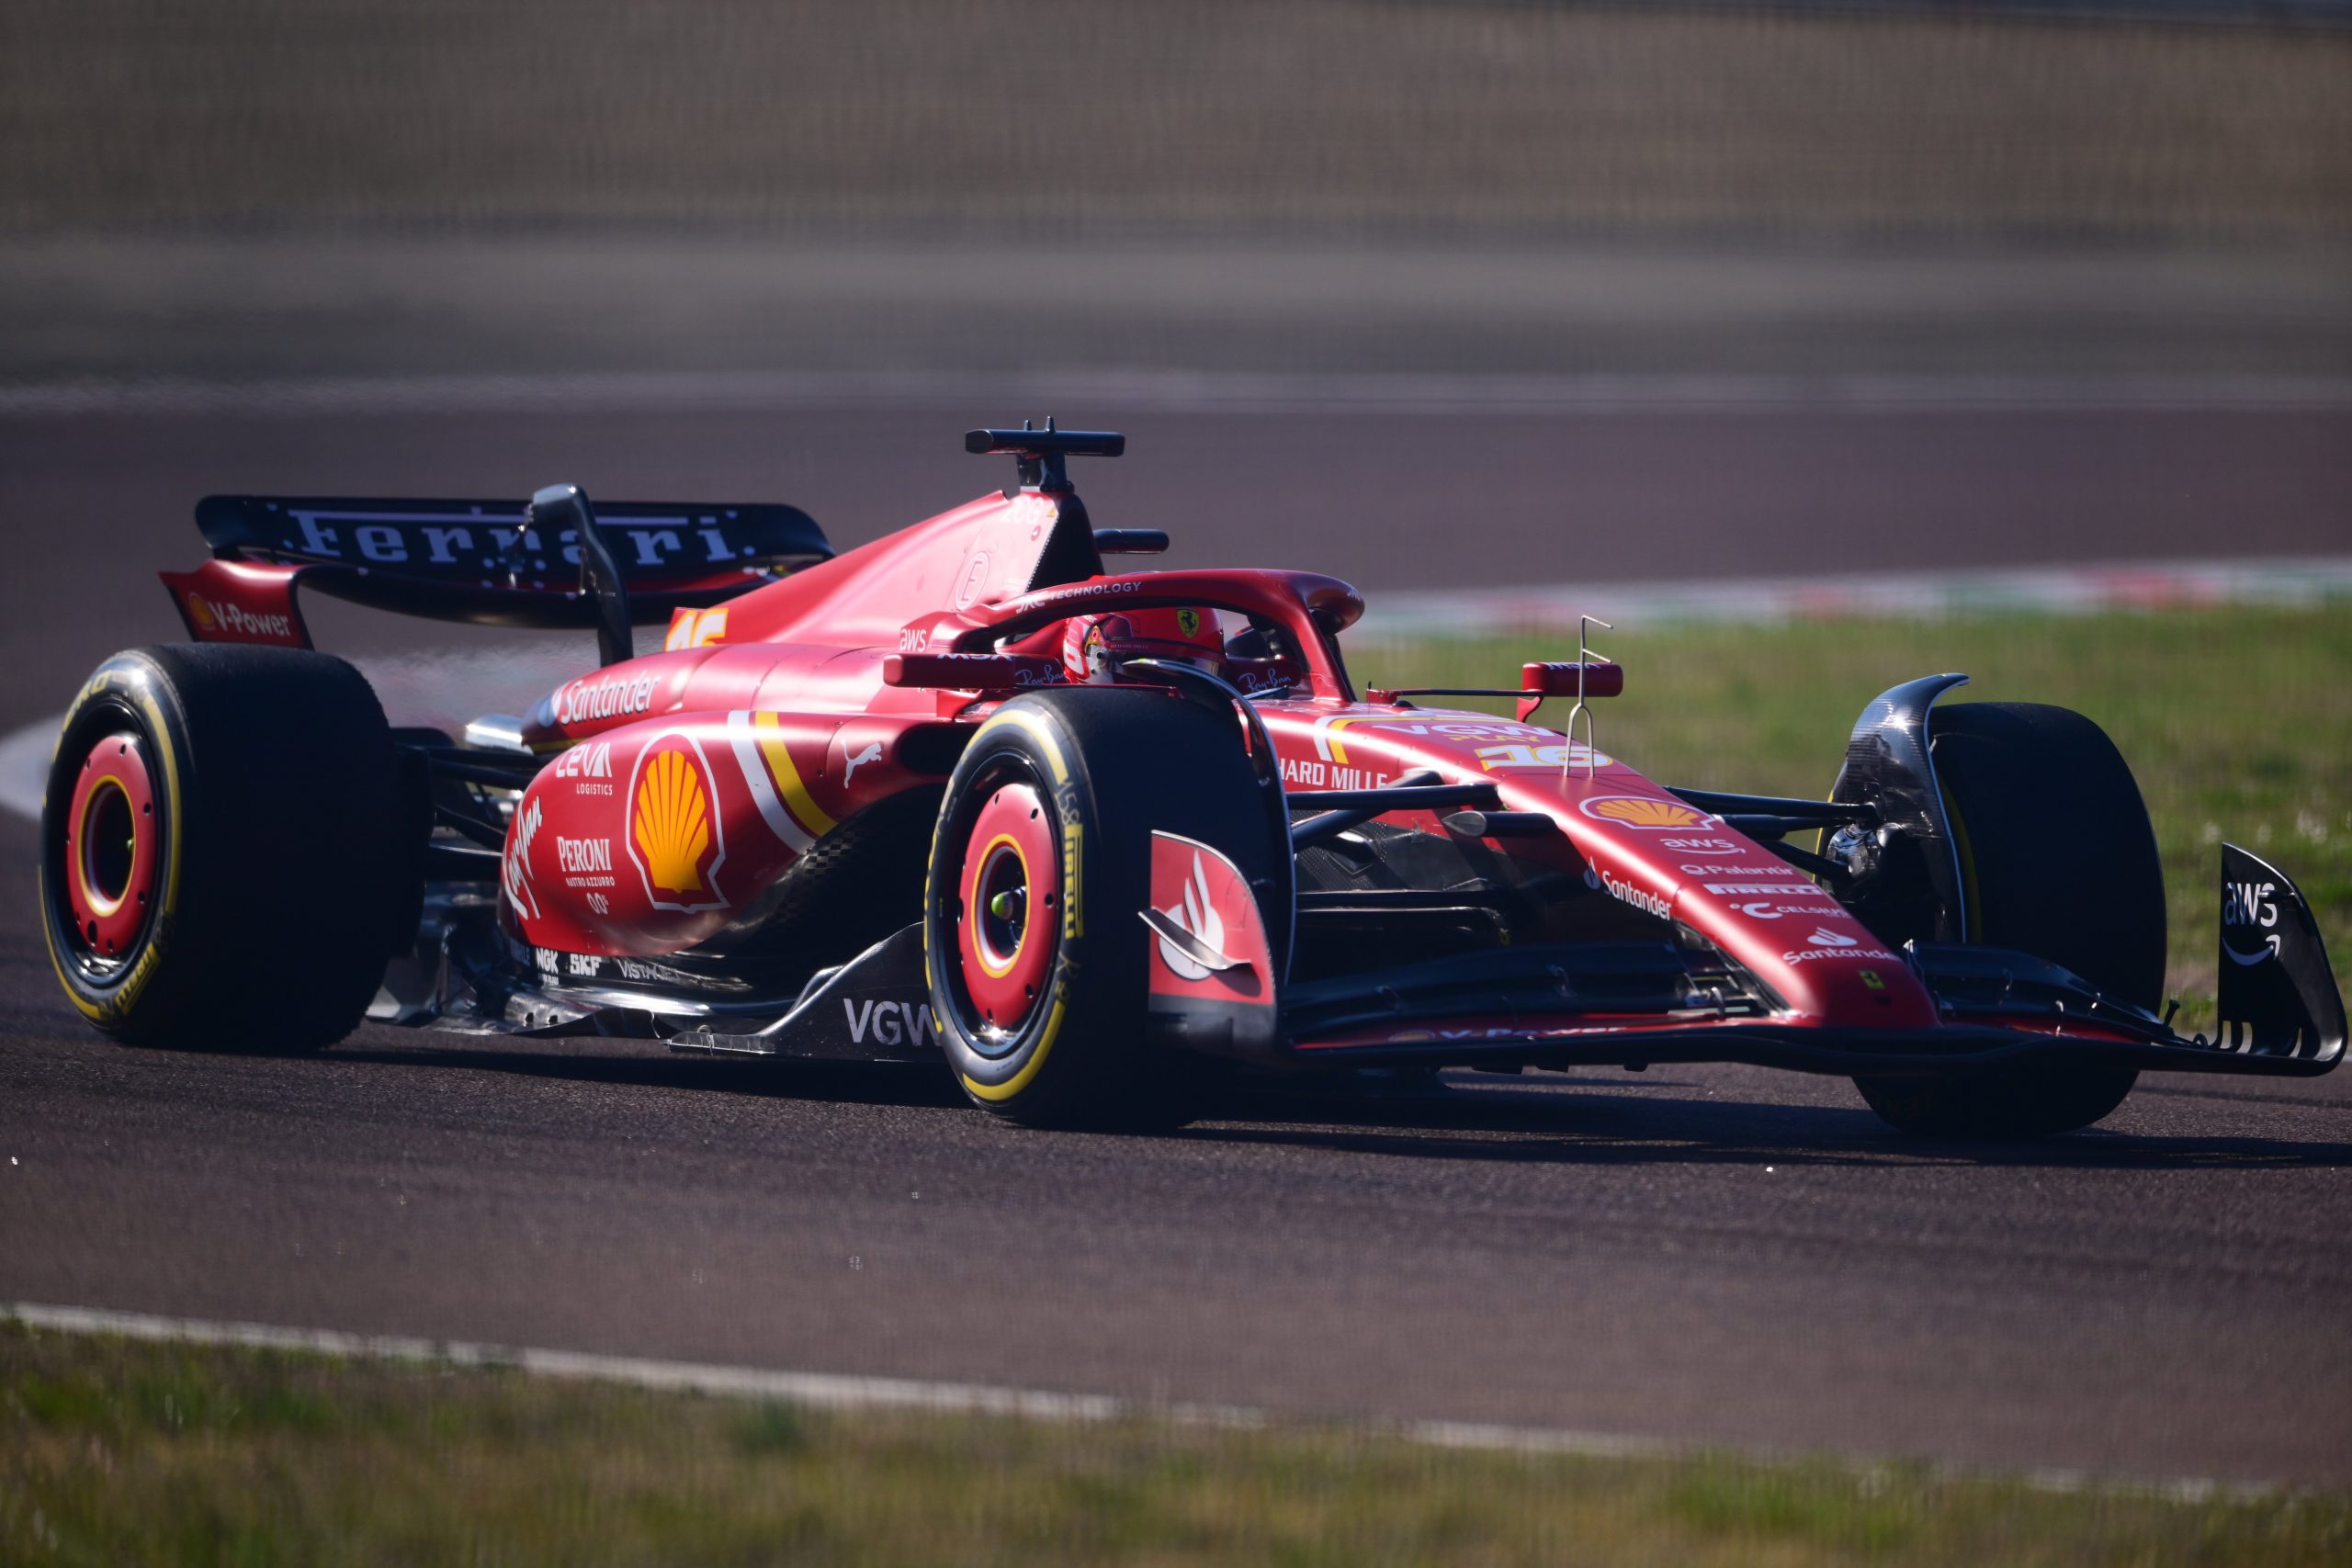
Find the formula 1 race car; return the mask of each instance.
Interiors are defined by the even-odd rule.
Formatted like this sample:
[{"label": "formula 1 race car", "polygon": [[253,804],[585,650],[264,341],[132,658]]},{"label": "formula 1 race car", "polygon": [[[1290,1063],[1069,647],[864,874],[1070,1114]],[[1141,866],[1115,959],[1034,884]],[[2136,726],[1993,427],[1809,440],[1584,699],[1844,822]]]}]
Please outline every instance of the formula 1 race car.
[{"label": "formula 1 race car", "polygon": [[[2020,1137],[2082,1127],[2109,1113],[2144,1069],[2316,1076],[2343,1055],[2346,1014],[2309,908],[2284,873],[2224,845],[2218,1038],[2176,1035],[2164,1005],[2165,914],[2156,849],[2134,779],[2103,732],[2072,711],[2016,703],[1934,706],[1960,674],[1897,684],[1864,708],[1825,801],[1666,787],[1575,736],[1582,705],[1617,695],[1624,671],[1582,651],[1492,692],[1356,691],[1339,647],[1363,602],[1344,581],[1291,570],[1106,572],[1104,557],[1164,550],[1162,533],[1094,527],[1067,476],[1070,457],[1119,455],[1125,438],[1048,424],[969,433],[967,450],[1012,457],[1018,483],[841,556],[791,506],[604,505],[566,485],[514,503],[212,496],[196,513],[213,558],[164,579],[194,642],[124,652],[100,665],[67,713],[47,789],[40,897],[59,977],[91,1022],[124,1043],[285,1050],[325,1046],[366,1020],[487,1033],[651,1037],[684,1052],[944,1062],[975,1104],[1023,1123],[1178,1124],[1231,1064],[1268,1071],[1465,1066],[1502,1070],[1725,1060],[1849,1076],[1885,1121],[1917,1134]],[[403,613],[500,625],[594,629],[602,659],[520,716],[484,716],[461,734],[393,727],[353,666],[311,649],[297,588]],[[1427,704],[1469,694],[1516,699],[1515,719]],[[667,621],[662,649],[636,655],[632,626]],[[1530,722],[1544,702],[1574,702],[1563,731]]]}]

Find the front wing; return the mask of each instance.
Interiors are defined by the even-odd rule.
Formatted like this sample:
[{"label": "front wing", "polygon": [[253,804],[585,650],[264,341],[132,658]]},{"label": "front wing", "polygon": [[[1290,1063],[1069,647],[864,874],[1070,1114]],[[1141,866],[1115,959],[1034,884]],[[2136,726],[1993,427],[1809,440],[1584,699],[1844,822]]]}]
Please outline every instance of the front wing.
[{"label": "front wing", "polygon": [[[2308,1077],[2330,1071],[2344,1055],[2346,1011],[2307,906],[2289,878],[2245,851],[2226,846],[2217,1037],[2178,1035],[2156,1015],[2104,995],[2081,977],[2026,953],[1973,944],[1908,943],[1902,957],[1937,1005],[1934,1027],[1835,1027],[1789,1012],[1720,962],[1666,940],[1508,948],[1272,988],[1271,1007],[1190,1006],[1181,988],[1156,989],[1139,1023],[1160,1044],[1271,1067],[1439,1066],[1554,1068],[1725,1061],[1842,1076],[1894,1077],[1967,1071],[2025,1059],[2093,1061],[2137,1069]],[[781,999],[681,988],[695,977],[663,964],[611,962],[615,972],[574,983],[526,953],[463,981],[446,940],[427,944],[437,961],[406,1006],[388,988],[379,1018],[495,1032],[624,1034],[665,1039],[682,1051],[856,1060],[921,1060],[936,1053],[919,926],[910,926]],[[1202,884],[1186,912],[1248,902],[1241,890]],[[1251,943],[1227,941],[1270,964],[1270,946],[1261,931]],[[1169,942],[1171,932],[1146,919],[1143,940]]]}]

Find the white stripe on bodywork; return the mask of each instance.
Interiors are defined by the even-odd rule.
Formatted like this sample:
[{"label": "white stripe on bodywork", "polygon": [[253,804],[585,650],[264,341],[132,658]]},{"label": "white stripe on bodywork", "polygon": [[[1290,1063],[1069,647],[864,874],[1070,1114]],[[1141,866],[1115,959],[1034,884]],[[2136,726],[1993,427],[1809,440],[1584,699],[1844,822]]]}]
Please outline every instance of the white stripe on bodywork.
[{"label": "white stripe on bodywork", "polygon": [[806,852],[814,840],[810,833],[793,818],[777,795],[764,761],[750,711],[737,710],[728,715],[728,737],[744,780],[763,818],[777,838],[797,853]]}]

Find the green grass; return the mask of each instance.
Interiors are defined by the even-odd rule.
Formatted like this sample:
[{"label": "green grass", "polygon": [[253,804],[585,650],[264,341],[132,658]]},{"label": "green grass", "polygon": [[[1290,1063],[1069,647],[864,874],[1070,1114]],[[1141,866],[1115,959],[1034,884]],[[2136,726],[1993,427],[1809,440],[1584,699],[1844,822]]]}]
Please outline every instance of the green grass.
[{"label": "green grass", "polygon": [[1137,1419],[1106,1426],[910,1415],[847,1415],[484,1371],[40,1333],[0,1325],[0,1562],[81,1563],[826,1563],[1470,1564],[2264,1564],[2343,1562],[2352,1551],[2352,1497],[2273,1495],[2185,1501],[2119,1490],[2055,1495],[2014,1480],[1942,1476],[1917,1466],[1854,1467],[1824,1460],[1770,1465],[1720,1456],[1614,1461],[1438,1450],[1380,1435],[1316,1427],[1227,1432]]},{"label": "green grass", "polygon": [[[1805,795],[1826,792],[1854,719],[1870,697],[1902,680],[1947,670],[1970,672],[1973,682],[1943,700],[2041,701],[2080,709],[2106,728],[2132,767],[2154,818],[2169,891],[2170,989],[2184,1000],[2179,1027],[2211,1029],[2217,961],[2219,843],[2227,837],[2274,862],[2301,886],[2341,966],[2352,945],[2352,618],[2341,606],[2304,610],[2247,609],[2052,616],[1992,615],[1919,623],[1854,620],[1618,631],[1597,638],[1627,670],[1626,695],[1597,705],[1600,745],[1662,783]],[[1515,684],[1522,659],[1574,657],[1573,642],[1497,637],[1370,646],[1351,650],[1358,684]],[[1564,724],[1567,704],[1553,703],[1538,721]]]}]

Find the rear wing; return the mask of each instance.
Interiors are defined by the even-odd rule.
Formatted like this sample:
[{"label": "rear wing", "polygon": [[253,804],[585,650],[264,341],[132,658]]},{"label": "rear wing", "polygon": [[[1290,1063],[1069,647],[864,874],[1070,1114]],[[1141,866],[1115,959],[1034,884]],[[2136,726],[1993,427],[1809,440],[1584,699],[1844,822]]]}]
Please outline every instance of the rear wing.
[{"label": "rear wing", "polygon": [[[198,640],[258,641],[310,646],[292,592],[297,585],[393,613],[479,624],[535,628],[600,627],[616,602],[633,624],[661,624],[679,609],[711,605],[834,554],[820,527],[806,513],[788,505],[616,502],[542,508],[536,525],[531,505],[523,502],[211,495],[198,503],[195,519],[215,558],[194,572],[162,574],[192,636]],[[600,592],[599,555],[608,557],[623,592]]]}]

